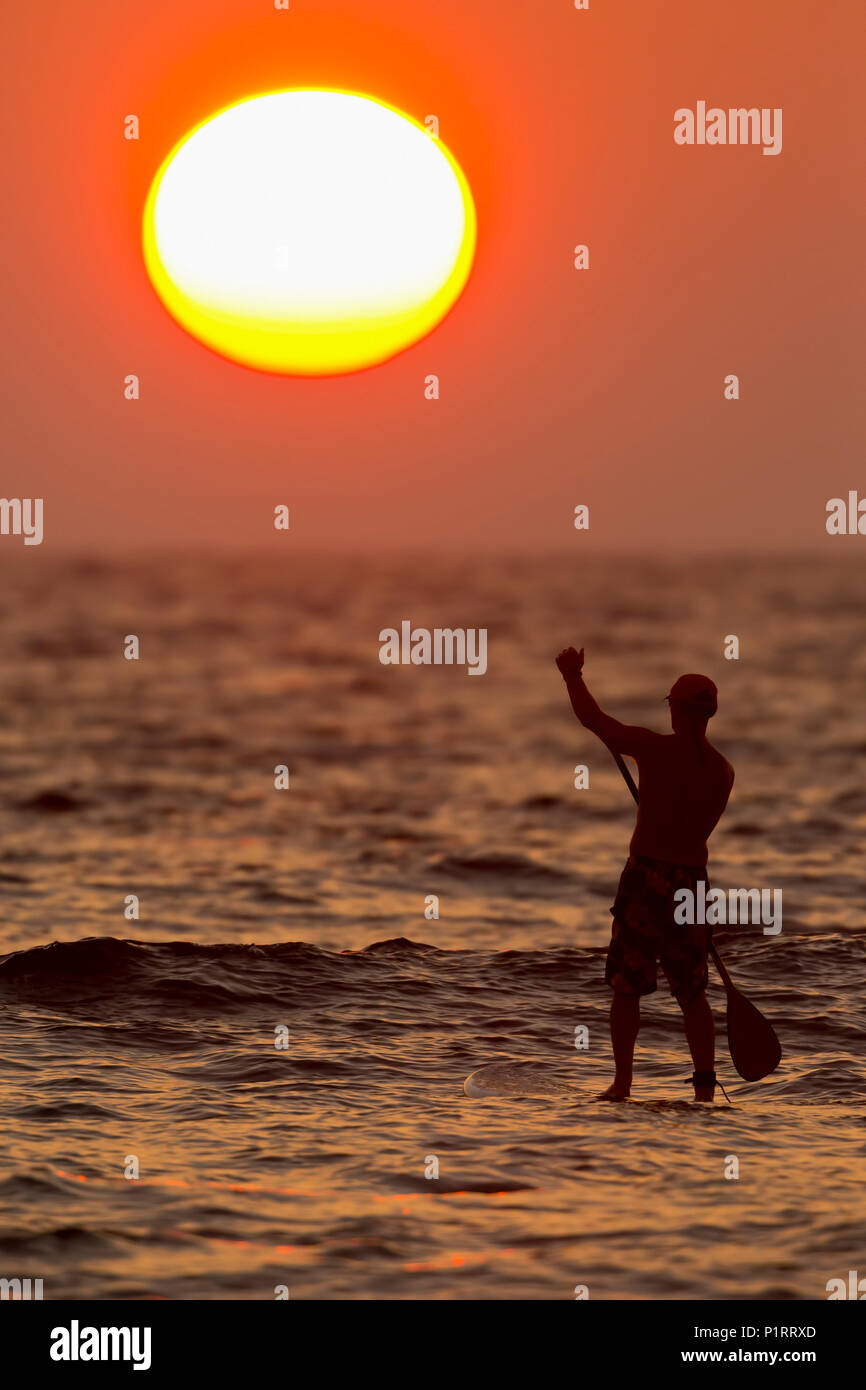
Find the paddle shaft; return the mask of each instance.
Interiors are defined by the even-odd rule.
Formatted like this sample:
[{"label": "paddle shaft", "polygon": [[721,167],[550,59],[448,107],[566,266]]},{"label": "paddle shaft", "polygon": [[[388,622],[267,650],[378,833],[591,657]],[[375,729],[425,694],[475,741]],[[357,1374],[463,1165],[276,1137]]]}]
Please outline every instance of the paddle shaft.
[{"label": "paddle shaft", "polygon": [[[639,792],[634,780],[621,755],[610,748],[613,757],[629,789],[636,804],[639,804]],[[718,969],[727,992],[735,988],[719,955],[711,940],[708,948]]]}]

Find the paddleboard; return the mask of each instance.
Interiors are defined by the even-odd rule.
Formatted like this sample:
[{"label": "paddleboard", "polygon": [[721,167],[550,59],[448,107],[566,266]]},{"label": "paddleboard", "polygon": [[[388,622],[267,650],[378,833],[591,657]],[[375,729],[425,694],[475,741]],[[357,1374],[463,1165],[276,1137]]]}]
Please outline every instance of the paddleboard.
[{"label": "paddleboard", "polygon": [[560,1081],[541,1065],[531,1062],[502,1061],[483,1066],[471,1073],[464,1083],[464,1094],[473,1098],[518,1097],[549,1097],[556,1096],[577,1098],[574,1088]]},{"label": "paddleboard", "polygon": [[704,1111],[714,1108],[711,1104],[682,1099],[664,1098],[629,1099],[622,1102],[603,1102],[597,1094],[587,1094],[560,1080],[542,1064],[531,1062],[502,1061],[481,1067],[471,1073],[464,1083],[464,1094],[475,1099],[543,1099],[557,1098],[583,1104],[594,1102],[617,1109],[621,1105],[663,1111]]}]

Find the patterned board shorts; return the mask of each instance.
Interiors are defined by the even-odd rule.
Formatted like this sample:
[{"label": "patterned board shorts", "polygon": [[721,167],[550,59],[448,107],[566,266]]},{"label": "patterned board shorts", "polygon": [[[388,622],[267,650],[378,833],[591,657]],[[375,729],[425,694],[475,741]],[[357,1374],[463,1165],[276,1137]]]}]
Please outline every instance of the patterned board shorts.
[{"label": "patterned board shorts", "polygon": [[673,994],[681,1004],[689,1004],[706,988],[708,979],[707,957],[711,936],[711,927],[706,925],[679,925],[674,920],[674,892],[685,887],[695,893],[697,882],[702,879],[709,887],[706,868],[678,865],[642,856],[630,856],[622,873],[614,904],[610,910],[614,918],[605,974],[606,981],[614,990],[632,995],[647,995],[657,988],[657,963],[661,964]]}]

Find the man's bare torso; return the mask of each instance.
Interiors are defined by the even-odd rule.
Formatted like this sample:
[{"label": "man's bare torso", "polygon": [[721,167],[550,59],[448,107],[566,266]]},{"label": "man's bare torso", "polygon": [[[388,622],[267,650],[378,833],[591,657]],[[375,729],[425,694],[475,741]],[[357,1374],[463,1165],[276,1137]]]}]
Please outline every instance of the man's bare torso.
[{"label": "man's bare torso", "polygon": [[631,753],[638,765],[640,799],[637,822],[630,846],[631,852],[680,864],[705,865],[708,857],[707,840],[721,817],[730,795],[734,777],[732,765],[704,738],[699,740],[684,734],[660,735],[646,729]]}]

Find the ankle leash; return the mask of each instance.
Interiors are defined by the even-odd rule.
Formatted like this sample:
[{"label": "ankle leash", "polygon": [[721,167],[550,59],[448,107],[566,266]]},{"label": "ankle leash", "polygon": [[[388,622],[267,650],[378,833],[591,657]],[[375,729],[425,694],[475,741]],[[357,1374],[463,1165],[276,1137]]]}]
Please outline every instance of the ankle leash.
[{"label": "ankle leash", "polygon": [[719,1086],[728,1104],[732,1103],[722,1083],[717,1077],[715,1071],[695,1071],[690,1078],[685,1078],[682,1084],[693,1084],[696,1088],[700,1087],[702,1088]]}]

